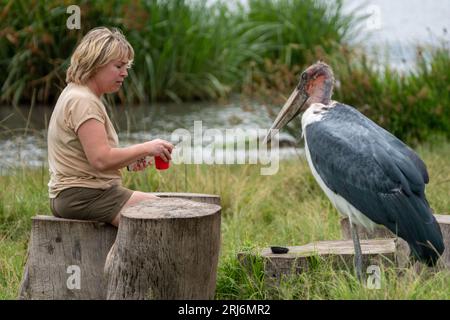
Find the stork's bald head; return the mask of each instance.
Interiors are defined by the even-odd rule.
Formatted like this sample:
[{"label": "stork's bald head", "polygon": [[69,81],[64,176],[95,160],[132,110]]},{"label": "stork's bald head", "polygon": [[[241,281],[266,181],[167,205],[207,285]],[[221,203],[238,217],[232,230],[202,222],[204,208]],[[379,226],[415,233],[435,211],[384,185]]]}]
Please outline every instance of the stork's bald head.
[{"label": "stork's bald head", "polygon": [[281,110],[271,127],[269,133],[266,137],[265,141],[269,143],[270,139],[271,131],[275,129],[278,130],[287,124],[301,112],[306,110],[312,103],[322,103],[326,105],[330,103],[334,81],[333,73],[330,67],[326,64],[320,61],[308,67],[301,75],[299,82]]}]

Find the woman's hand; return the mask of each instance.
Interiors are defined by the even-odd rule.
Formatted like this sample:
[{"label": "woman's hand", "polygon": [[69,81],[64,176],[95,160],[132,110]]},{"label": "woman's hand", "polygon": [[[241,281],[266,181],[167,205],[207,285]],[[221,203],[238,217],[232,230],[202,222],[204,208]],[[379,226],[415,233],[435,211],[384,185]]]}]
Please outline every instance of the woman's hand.
[{"label": "woman's hand", "polygon": [[152,165],[153,161],[152,163],[151,157],[147,157],[137,160],[134,166],[133,171],[141,171]]},{"label": "woman's hand", "polygon": [[160,156],[165,162],[169,162],[172,158],[171,159],[171,154],[174,147],[171,143],[165,140],[160,139],[156,139],[144,143],[145,146],[148,151],[148,155],[153,156]]}]

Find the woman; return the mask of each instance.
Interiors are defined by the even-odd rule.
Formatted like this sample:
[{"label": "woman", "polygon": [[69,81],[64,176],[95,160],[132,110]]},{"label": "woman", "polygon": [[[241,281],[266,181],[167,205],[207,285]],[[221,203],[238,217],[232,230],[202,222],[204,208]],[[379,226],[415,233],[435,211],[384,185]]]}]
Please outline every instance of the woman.
[{"label": "woman", "polygon": [[117,92],[128,75],[127,71],[134,58],[134,50],[120,31],[101,27],[92,30],[84,37],[72,55],[66,78],[67,85],[58,99],[50,120],[48,132],[48,156],[50,176],[49,187],[50,206],[54,216],[71,219],[81,219],[103,221],[118,226],[120,219],[120,213],[123,209],[140,201],[156,199],[154,195],[125,188],[121,185],[121,174],[119,169],[147,156],[159,156],[165,161],[170,161],[173,145],[166,141],[158,139],[124,148],[118,148],[118,137],[101,100],[102,94]]}]

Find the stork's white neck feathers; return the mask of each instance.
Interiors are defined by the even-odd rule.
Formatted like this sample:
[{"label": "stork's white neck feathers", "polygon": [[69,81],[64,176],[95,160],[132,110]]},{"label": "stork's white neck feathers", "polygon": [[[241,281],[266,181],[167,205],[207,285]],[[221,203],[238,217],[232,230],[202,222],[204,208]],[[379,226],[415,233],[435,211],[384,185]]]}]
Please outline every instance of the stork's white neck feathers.
[{"label": "stork's white neck feathers", "polygon": [[307,125],[317,121],[321,121],[324,114],[328,112],[330,108],[332,108],[336,105],[336,101],[332,101],[327,105],[325,105],[321,103],[315,103],[311,104],[303,114],[301,120],[302,128],[302,132],[304,132]]}]

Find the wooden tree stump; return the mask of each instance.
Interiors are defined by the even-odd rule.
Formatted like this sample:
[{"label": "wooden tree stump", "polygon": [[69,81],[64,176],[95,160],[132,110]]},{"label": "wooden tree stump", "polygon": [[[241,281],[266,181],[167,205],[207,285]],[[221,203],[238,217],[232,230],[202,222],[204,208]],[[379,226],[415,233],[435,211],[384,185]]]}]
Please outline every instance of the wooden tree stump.
[{"label": "wooden tree stump", "polygon": [[32,218],[32,228],[26,264],[19,293],[19,299],[106,299],[106,282],[103,276],[103,268],[106,257],[116,237],[117,229],[111,225],[101,222],[78,220],[71,220],[42,215],[38,215]]},{"label": "wooden tree stump", "polygon": [[[376,225],[373,231],[370,231],[363,227],[356,224],[356,229],[358,233],[359,239],[395,239],[397,252],[396,252],[398,265],[401,267],[405,267],[409,261],[409,257],[410,251],[409,246],[406,241],[398,237],[385,227],[381,225]],[[343,239],[348,240],[352,238],[349,220],[347,217],[340,219],[340,221]]]},{"label": "wooden tree stump", "polygon": [[211,194],[186,193],[163,192],[155,192],[151,194],[153,194],[156,196],[163,198],[178,198],[195,201],[204,203],[208,203],[212,204],[221,205],[221,203],[220,196]]},{"label": "wooden tree stump", "polygon": [[[400,238],[399,238],[384,226],[379,225],[371,232],[359,226],[357,228],[360,239],[372,239],[395,238],[397,239],[397,253],[400,266],[405,266],[409,259],[410,250],[407,242]],[[442,232],[445,248],[444,252],[441,258],[441,260],[447,268],[450,268],[450,215],[444,215],[434,214]],[[350,227],[348,218],[343,218],[341,221],[341,226],[344,239],[352,239]]]},{"label": "wooden tree stump", "polygon": [[[288,253],[280,254],[272,253],[271,248],[266,248],[260,251],[257,255],[250,253],[238,253],[238,259],[245,268],[249,269],[249,264],[255,257],[259,256],[263,259],[265,278],[268,284],[278,284],[283,277],[302,273],[307,271],[318,262],[331,263],[333,267],[337,269],[342,268],[352,269],[354,265],[354,246],[352,240],[337,240],[333,241],[322,241],[310,243],[302,246],[298,246],[286,247],[289,249]],[[361,240],[363,272],[371,265],[391,264],[395,262],[396,245],[394,239],[384,239],[380,240]]]},{"label": "wooden tree stump", "polygon": [[[104,267],[106,258],[116,238],[117,228],[105,223],[92,221],[64,219],[43,215],[38,215],[32,218],[32,229],[30,241],[28,248],[27,259],[19,292],[19,299],[106,299],[107,284],[104,274]],[[204,203],[220,204],[220,197],[216,195],[185,193],[155,193],[156,195],[166,198],[178,197]],[[76,282],[78,275],[80,281]]]},{"label": "wooden tree stump", "polygon": [[[389,230],[385,227],[381,225],[377,225],[372,232],[363,227],[359,225],[356,225],[356,229],[358,233],[359,239],[377,239],[396,238],[396,236]],[[340,219],[341,228],[343,236],[343,239],[347,240],[352,238],[349,220],[347,217]]]},{"label": "wooden tree stump", "polygon": [[161,199],[141,202],[123,211],[115,244],[105,264],[105,275],[108,280],[107,293],[107,299],[212,299],[215,293],[217,268],[220,244],[220,205],[208,204],[182,199],[173,198],[167,199]]},{"label": "wooden tree stump", "polygon": [[444,241],[445,249],[443,254],[441,258],[443,262],[447,268],[450,268],[450,215],[443,215],[435,214],[436,219],[440,226]]}]

